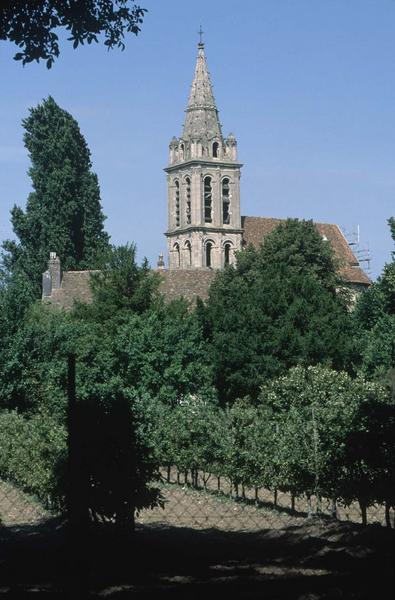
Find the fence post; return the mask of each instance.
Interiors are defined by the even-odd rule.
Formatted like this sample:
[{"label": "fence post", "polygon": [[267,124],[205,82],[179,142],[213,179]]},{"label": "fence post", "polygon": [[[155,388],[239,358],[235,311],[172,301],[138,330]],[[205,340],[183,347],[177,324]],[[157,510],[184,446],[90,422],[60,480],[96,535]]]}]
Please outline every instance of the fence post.
[{"label": "fence post", "polygon": [[86,477],[83,453],[83,446],[82,437],[84,433],[81,413],[76,398],[76,358],[71,353],[68,357],[68,472],[67,505],[68,527],[68,566],[70,571],[68,575],[69,591],[69,597],[75,599],[86,598],[88,590],[88,532],[89,520],[87,490],[88,483]]}]

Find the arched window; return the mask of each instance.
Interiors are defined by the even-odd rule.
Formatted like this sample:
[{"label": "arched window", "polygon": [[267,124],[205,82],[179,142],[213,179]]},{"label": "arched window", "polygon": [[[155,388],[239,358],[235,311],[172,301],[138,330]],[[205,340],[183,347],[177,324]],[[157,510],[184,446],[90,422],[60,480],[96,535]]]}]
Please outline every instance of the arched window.
[{"label": "arched window", "polygon": [[191,224],[191,181],[189,177],[188,176],[185,180],[186,186],[186,222],[187,224]]},{"label": "arched window", "polygon": [[180,247],[178,243],[175,243],[173,248],[175,253],[175,265],[176,267],[180,267]]},{"label": "arched window", "polygon": [[212,148],[212,154],[214,158],[217,158],[218,156],[219,144],[218,142],[214,142]]},{"label": "arched window", "polygon": [[180,194],[179,183],[176,179],[175,184],[175,221],[176,227],[180,227]]},{"label": "arched window", "polygon": [[206,267],[211,267],[212,265],[212,249],[213,245],[211,242],[207,242],[205,248],[205,263]]},{"label": "arched window", "polygon": [[190,241],[186,241],[185,243],[186,255],[186,262],[187,266],[192,266],[192,250]]},{"label": "arched window", "polygon": [[231,245],[229,242],[224,244],[224,262],[225,266],[230,264],[230,257],[231,249]]},{"label": "arched window", "polygon": [[208,176],[204,178],[204,219],[206,223],[212,223],[212,192],[211,177]]},{"label": "arched window", "polygon": [[224,178],[221,185],[222,195],[222,216],[223,224],[230,224],[230,187],[228,178]]}]

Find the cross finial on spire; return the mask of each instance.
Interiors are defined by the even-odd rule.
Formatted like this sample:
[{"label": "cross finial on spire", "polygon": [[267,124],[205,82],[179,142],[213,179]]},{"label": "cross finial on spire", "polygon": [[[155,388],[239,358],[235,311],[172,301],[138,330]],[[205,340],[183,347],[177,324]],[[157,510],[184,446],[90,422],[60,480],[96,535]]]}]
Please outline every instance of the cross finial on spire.
[{"label": "cross finial on spire", "polygon": [[202,29],[202,27],[200,24],[200,28],[198,32],[200,39],[199,46],[203,46],[204,45],[203,42],[203,33],[204,33]]}]

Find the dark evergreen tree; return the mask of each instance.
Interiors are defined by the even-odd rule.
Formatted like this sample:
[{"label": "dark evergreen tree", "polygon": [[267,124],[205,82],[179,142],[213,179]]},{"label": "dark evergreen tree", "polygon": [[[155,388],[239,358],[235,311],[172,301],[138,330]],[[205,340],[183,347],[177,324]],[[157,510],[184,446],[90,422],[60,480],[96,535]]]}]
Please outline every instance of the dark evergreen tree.
[{"label": "dark evergreen tree", "polygon": [[[392,260],[386,264],[380,277],[358,300],[354,313],[354,318],[358,334],[358,341],[361,357],[361,371],[367,377],[380,380],[388,378],[395,398],[395,250],[392,254]],[[391,231],[391,235],[395,243],[395,219],[391,217],[388,221]]]},{"label": "dark evergreen tree", "polygon": [[[337,368],[344,368],[350,359],[352,352],[351,320],[349,315],[347,294],[337,276],[337,266],[328,243],[323,240],[312,222],[288,220],[267,236],[259,250],[250,249],[239,254],[236,268],[229,268],[218,275],[210,291],[205,328],[212,340],[217,386],[222,400],[230,400],[247,395],[256,397],[260,387],[265,380],[279,375],[294,365],[301,364],[305,365],[327,363]],[[210,324],[207,328],[207,317]]]},{"label": "dark evergreen tree", "polygon": [[91,268],[96,265],[96,258],[108,245],[108,237],[103,228],[105,218],[102,212],[100,201],[100,192],[97,177],[91,170],[90,151],[75,119],[68,113],[59,107],[51,96],[30,111],[29,117],[22,122],[25,128],[24,143],[30,154],[31,164],[29,174],[32,180],[33,191],[29,195],[25,212],[15,205],[11,212],[11,218],[14,231],[20,241],[7,241],[2,245],[6,252],[3,257],[4,266],[10,274],[23,273],[34,285],[39,296],[41,276],[46,267],[50,252],[56,252],[60,258],[63,269],[82,269]]},{"label": "dark evergreen tree", "polygon": [[80,308],[84,313],[86,317],[94,318],[100,322],[106,319],[114,317],[118,312],[123,311],[143,314],[155,301],[159,284],[159,276],[150,269],[147,259],[144,259],[140,267],[136,261],[136,247],[133,243],[122,246],[112,246],[100,256],[99,264],[100,272],[91,275],[91,285],[94,301],[92,305]]},{"label": "dark evergreen tree", "polygon": [[[391,231],[391,236],[394,242],[395,242],[395,219],[394,217],[390,217],[388,221]],[[393,255],[395,255],[395,252],[393,252]]]}]

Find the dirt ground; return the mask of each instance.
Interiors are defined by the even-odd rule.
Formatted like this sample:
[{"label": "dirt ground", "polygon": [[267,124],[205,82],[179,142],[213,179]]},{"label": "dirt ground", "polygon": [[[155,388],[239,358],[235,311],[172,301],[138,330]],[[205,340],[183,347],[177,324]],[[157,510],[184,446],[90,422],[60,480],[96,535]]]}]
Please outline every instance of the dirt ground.
[{"label": "dirt ground", "polygon": [[0,528],[0,592],[7,597],[82,598],[207,598],[222,595],[226,598],[247,598],[297,600],[385,600],[393,598],[394,556],[393,532],[378,525],[362,526],[354,523],[296,517],[285,512],[259,509],[259,522],[256,507],[218,499],[211,495],[176,486],[165,487],[166,509],[141,513],[134,536],[115,534],[112,527],[93,529],[79,547],[70,547],[65,524],[60,517],[50,517],[16,489],[0,486],[0,514],[3,524]]}]

